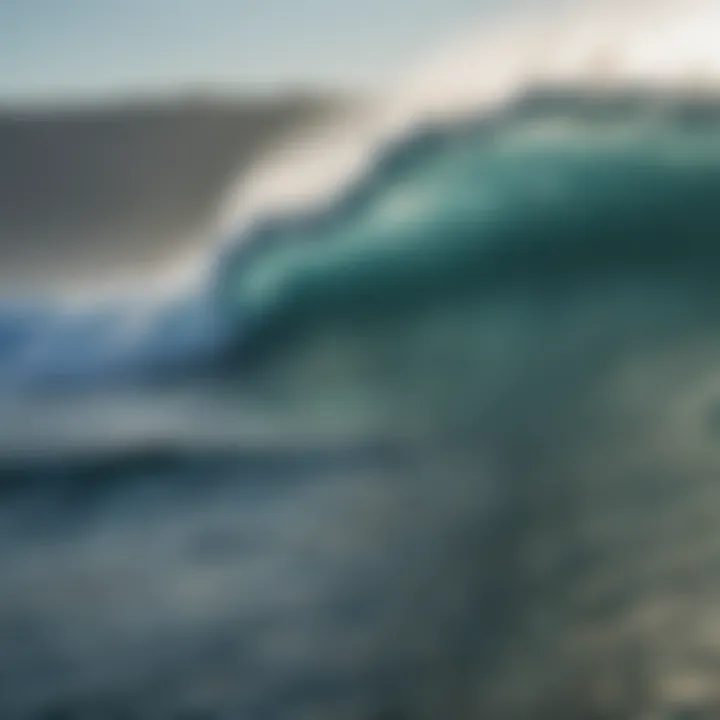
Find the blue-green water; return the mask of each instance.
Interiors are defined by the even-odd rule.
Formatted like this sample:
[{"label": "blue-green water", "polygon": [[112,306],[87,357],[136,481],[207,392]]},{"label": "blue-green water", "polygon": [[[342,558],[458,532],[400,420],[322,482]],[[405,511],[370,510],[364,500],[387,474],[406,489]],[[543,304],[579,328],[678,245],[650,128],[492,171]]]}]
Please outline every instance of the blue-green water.
[{"label": "blue-green water", "polygon": [[379,150],[372,170],[324,209],[257,220],[220,252],[208,277],[192,294],[147,312],[127,307],[60,312],[41,303],[8,305],[0,321],[0,437],[0,716],[10,718],[200,717],[225,718],[641,718],[650,713],[716,712],[720,551],[717,418],[719,341],[717,329],[720,221],[720,105],[712,98],[544,90],[485,115],[419,129]]}]

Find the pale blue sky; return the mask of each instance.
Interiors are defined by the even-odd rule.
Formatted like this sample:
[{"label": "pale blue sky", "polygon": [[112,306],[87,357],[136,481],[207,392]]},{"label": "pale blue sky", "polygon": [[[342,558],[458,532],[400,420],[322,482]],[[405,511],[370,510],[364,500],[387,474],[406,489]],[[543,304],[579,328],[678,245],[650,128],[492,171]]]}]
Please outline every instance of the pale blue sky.
[{"label": "pale blue sky", "polygon": [[0,0],[0,99],[32,97],[72,97],[132,91],[233,84],[254,89],[292,85],[359,86],[371,84],[392,69],[409,64],[480,16],[494,0]]}]

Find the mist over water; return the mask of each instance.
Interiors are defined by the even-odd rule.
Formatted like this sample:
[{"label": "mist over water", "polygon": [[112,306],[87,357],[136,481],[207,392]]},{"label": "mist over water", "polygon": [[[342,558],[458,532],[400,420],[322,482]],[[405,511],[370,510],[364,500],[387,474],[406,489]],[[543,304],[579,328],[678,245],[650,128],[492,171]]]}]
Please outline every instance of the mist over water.
[{"label": "mist over water", "polygon": [[[55,307],[39,297],[7,300],[0,316],[0,630],[0,716],[10,718],[180,717],[336,719],[714,718],[719,714],[720,504],[718,278],[720,271],[720,97],[715,90],[716,52],[703,39],[714,9],[698,6],[646,16],[634,8],[503,17],[476,42],[425,69],[426,85],[411,78],[388,100],[271,154],[224,204],[231,216],[190,284],[165,293]],[[439,76],[455,81],[450,96],[440,92]]]}]

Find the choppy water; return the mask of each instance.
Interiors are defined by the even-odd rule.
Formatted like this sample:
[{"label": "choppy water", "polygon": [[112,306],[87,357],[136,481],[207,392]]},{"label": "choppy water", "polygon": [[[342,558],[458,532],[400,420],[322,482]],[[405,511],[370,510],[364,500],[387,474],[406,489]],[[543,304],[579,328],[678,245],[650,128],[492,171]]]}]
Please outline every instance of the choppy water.
[{"label": "choppy water", "polygon": [[710,92],[553,83],[535,87],[462,118],[428,120],[374,148],[369,170],[324,204],[255,218],[222,246],[193,292],[161,302],[61,310],[40,301],[6,304],[0,319],[0,583],[0,716],[10,718],[509,718],[712,718],[719,714],[720,501],[718,279],[720,275],[720,101]]}]

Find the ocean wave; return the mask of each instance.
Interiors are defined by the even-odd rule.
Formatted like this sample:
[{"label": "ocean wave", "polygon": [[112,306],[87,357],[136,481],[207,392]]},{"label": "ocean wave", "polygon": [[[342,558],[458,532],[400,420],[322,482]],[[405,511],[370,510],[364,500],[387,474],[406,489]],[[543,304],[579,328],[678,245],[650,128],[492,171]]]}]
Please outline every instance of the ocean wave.
[{"label": "ocean wave", "polygon": [[[717,262],[715,197],[720,183],[720,101],[715,91],[720,59],[705,30],[715,10],[702,2],[690,8],[655,7],[651,33],[646,22],[649,6],[549,12],[545,15],[501,13],[475,41],[459,45],[413,79],[361,117],[312,142],[299,138],[290,169],[280,157],[256,168],[236,202],[234,225],[223,231],[191,287],[180,288],[172,298],[121,301],[65,311],[44,302],[0,305],[0,383],[7,388],[52,383],[114,382],[212,372],[239,365],[331,324],[351,330],[371,322],[470,298],[476,303],[517,294],[530,298],[589,283],[681,281],[695,293],[712,290]],[[454,78],[452,96],[419,91],[441,86],[439,77]]]},{"label": "ocean wave", "polygon": [[[720,101],[713,91],[684,85],[610,81],[534,82],[521,62],[510,94],[458,115],[413,110],[413,126],[376,126],[353,148],[364,172],[337,171],[344,181],[296,204],[267,205],[276,190],[271,166],[257,203],[219,240],[200,282],[170,298],[56,309],[44,302],[6,304],[0,316],[0,379],[10,388],[112,386],[111,392],[23,396],[0,402],[0,561],[6,582],[0,605],[0,715],[11,717],[85,716],[174,717],[196,712],[214,717],[488,718],[717,715],[718,491],[720,151]],[[297,187],[290,175],[276,178],[292,196]]]},{"label": "ocean wave", "polygon": [[689,98],[672,93],[638,92],[613,93],[563,88],[532,92],[491,115],[428,129],[388,149],[364,181],[352,186],[330,211],[271,220],[248,233],[223,262],[217,285],[222,311],[232,314],[239,348],[256,349],[270,337],[272,344],[323,326],[347,326],[391,317],[395,312],[427,308],[462,296],[490,300],[514,294],[538,300],[568,288],[623,281],[684,283],[694,293],[712,294],[716,281],[720,222],[716,200],[720,186],[720,103],[712,97]]},{"label": "ocean wave", "polygon": [[122,302],[99,309],[57,311],[41,306],[14,304],[0,313],[0,376],[16,385],[41,379],[92,381],[168,374],[169,369],[194,372],[261,356],[269,347],[330,325],[351,328],[466,298],[491,300],[516,295],[538,299],[566,288],[622,280],[683,282],[693,293],[713,294],[718,266],[717,234],[720,227],[716,198],[720,188],[720,101],[713,96],[692,96],[636,90],[616,92],[577,88],[543,88],[528,93],[491,114],[427,125],[384,147],[370,173],[352,185],[327,209],[276,215],[256,223],[223,248],[203,284],[192,293],[132,308]]}]

